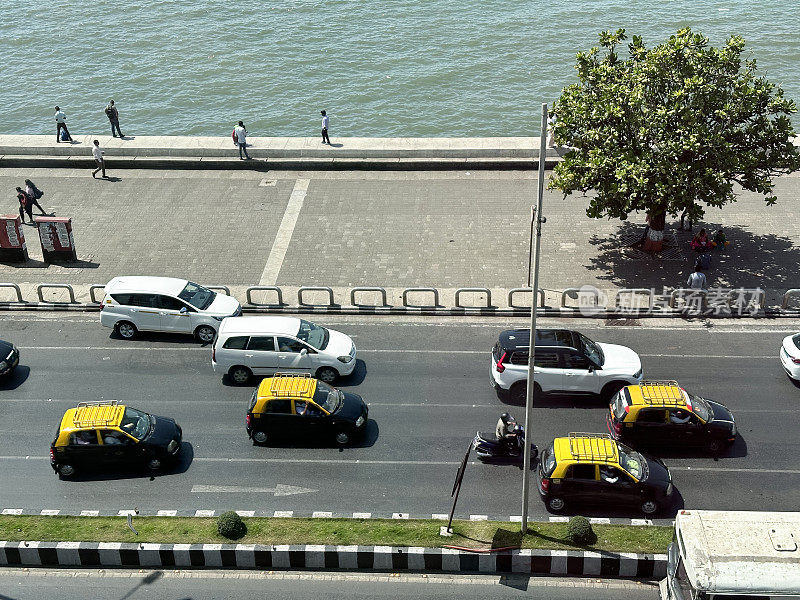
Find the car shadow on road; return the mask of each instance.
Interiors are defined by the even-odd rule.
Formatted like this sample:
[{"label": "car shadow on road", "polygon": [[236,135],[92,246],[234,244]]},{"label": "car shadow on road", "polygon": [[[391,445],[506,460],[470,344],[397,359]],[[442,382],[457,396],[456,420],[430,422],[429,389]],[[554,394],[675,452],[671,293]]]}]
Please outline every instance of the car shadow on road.
[{"label": "car shadow on road", "polygon": [[258,444],[258,446],[280,448],[304,448],[337,449],[342,452],[352,448],[366,448],[371,447],[377,442],[379,435],[379,428],[377,422],[372,419],[368,419],[366,427],[363,436],[353,438],[350,443],[345,446],[338,446],[331,436],[326,436],[315,440],[303,438],[302,443],[298,442],[296,438],[290,436],[274,437],[264,444]]},{"label": "car shadow on road", "polygon": [[[534,408],[567,408],[590,409],[608,409],[609,403],[601,399],[599,395],[591,395],[579,396],[563,394],[547,394],[543,393],[536,396],[534,400]],[[511,406],[525,407],[525,402],[516,402],[509,397],[500,397],[500,401],[504,404]]]},{"label": "car shadow on road", "polygon": [[601,505],[586,505],[572,504],[568,503],[565,508],[557,513],[547,509],[552,514],[562,516],[569,516],[580,515],[589,518],[614,518],[657,519],[663,519],[674,518],[678,511],[684,509],[684,500],[679,490],[676,487],[673,492],[671,501],[669,505],[661,507],[659,511],[654,514],[648,515],[644,514],[634,506],[615,508],[609,504]]},{"label": "car shadow on road", "polygon": [[14,390],[21,386],[27,380],[30,375],[30,367],[23,365],[18,365],[13,372],[0,380],[0,390]]},{"label": "car shadow on road", "polygon": [[353,371],[350,375],[338,378],[334,383],[334,387],[343,387],[358,386],[365,380],[367,373],[367,367],[365,362],[360,359],[356,359],[356,364]]},{"label": "car shadow on road", "polygon": [[718,454],[712,454],[701,446],[695,447],[679,447],[677,446],[669,448],[661,447],[649,447],[645,445],[636,445],[635,448],[647,454],[664,459],[707,458],[713,458],[715,461],[730,458],[742,458],[748,456],[748,446],[746,441],[741,435],[737,435],[737,437],[733,444],[724,448]]},{"label": "car shadow on road", "polygon": [[193,447],[189,442],[183,441],[181,451],[175,463],[171,465],[165,465],[160,471],[152,472],[142,465],[112,469],[100,468],[89,471],[78,471],[75,476],[67,478],[61,478],[65,481],[76,482],[107,481],[113,481],[133,479],[153,479],[182,474],[188,470],[193,461],[194,455]]},{"label": "car shadow on road", "polygon": [[137,332],[134,340],[127,340],[120,335],[114,328],[109,335],[109,339],[118,340],[122,342],[132,342],[136,341],[151,342],[160,342],[182,344],[186,345],[189,344],[201,347],[211,347],[211,343],[205,343],[201,342],[191,334],[152,332]]}]

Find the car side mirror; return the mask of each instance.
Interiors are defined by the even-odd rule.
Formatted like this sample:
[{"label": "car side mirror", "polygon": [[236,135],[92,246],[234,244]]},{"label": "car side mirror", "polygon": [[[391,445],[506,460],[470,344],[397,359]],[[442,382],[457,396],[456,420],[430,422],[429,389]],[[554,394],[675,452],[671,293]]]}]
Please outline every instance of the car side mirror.
[{"label": "car side mirror", "polygon": [[182,307],[179,312],[182,314],[186,314],[188,311],[189,310],[185,307]]},{"label": "car side mirror", "polygon": [[300,350],[300,356],[304,356],[308,354],[308,350],[304,348]]}]

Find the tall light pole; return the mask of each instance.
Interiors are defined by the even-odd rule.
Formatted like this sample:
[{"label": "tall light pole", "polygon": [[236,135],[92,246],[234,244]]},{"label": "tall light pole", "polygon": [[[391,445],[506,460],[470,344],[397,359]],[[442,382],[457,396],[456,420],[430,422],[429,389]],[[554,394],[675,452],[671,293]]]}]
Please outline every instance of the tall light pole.
[{"label": "tall light pole", "polygon": [[[522,514],[521,531],[523,535],[527,533],[528,525],[528,512],[531,464],[532,417],[532,410],[534,402],[534,376],[536,321],[538,297],[541,226],[546,220],[542,215],[542,210],[544,186],[548,111],[547,104],[542,103],[542,112],[538,174],[537,208],[532,211],[532,235],[535,228],[535,245],[533,253],[533,277],[529,353],[526,402],[525,419],[525,440],[523,470]],[[530,277],[530,263],[529,265],[529,279]]]}]

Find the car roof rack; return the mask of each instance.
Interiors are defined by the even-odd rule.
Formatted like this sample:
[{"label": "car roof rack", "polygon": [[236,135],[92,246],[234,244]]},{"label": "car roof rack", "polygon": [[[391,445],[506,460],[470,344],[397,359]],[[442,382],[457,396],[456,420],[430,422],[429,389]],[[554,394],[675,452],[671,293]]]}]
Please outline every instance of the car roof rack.
[{"label": "car roof rack", "polygon": [[120,411],[123,407],[119,405],[117,400],[109,400],[106,401],[79,402],[73,415],[73,424],[77,427],[86,427],[108,425],[114,425],[118,419]]},{"label": "car roof rack", "polygon": [[595,433],[572,432],[568,434],[569,445],[571,456],[577,461],[617,461],[617,448],[609,434]]},{"label": "car roof rack", "polygon": [[650,406],[667,407],[682,406],[687,403],[683,391],[676,380],[645,380],[639,385],[644,403]]},{"label": "car roof rack", "polygon": [[301,396],[310,397],[316,381],[310,373],[275,373],[272,378],[270,386],[270,394],[275,397],[290,397]]}]

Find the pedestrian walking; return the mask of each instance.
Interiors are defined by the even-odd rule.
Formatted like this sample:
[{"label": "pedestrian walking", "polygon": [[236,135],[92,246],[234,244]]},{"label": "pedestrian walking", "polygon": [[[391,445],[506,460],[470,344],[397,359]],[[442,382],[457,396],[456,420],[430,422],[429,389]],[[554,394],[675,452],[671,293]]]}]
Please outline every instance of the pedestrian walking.
[{"label": "pedestrian walking", "polygon": [[707,284],[706,275],[703,273],[700,264],[695,264],[695,270],[689,277],[687,281],[687,286],[691,289],[705,289]]},{"label": "pedestrian walking", "polygon": [[322,120],[322,143],[324,144],[326,143],[330,145],[330,140],[328,134],[329,118],[325,110],[321,110]]},{"label": "pedestrian walking", "polygon": [[103,179],[107,178],[105,169],[104,158],[104,153],[99,144],[99,140],[94,140],[92,149],[93,155],[95,161],[98,166],[99,167],[92,172],[92,177],[95,178],[96,174],[100,171],[102,171],[102,177]]},{"label": "pedestrian walking", "polygon": [[20,204],[19,211],[20,216],[23,224],[25,223],[25,213],[27,213],[31,224],[33,224],[32,208],[27,195],[20,187],[16,187],[17,194],[17,198]]},{"label": "pedestrian walking", "polygon": [[[247,131],[242,121],[239,121],[233,132],[234,140],[238,147],[240,159],[250,159],[248,152],[247,154],[246,143]],[[244,153],[244,156],[241,155]]]},{"label": "pedestrian walking", "polygon": [[28,197],[29,204],[31,207],[31,212],[34,205],[36,207],[41,211],[41,215],[48,215],[41,206],[37,200],[45,194],[35,186],[31,180],[27,179],[25,181],[26,187],[25,192]]},{"label": "pedestrian walking", "polygon": [[553,131],[556,121],[556,117],[554,112],[550,111],[547,121],[547,130],[546,147],[554,148],[554,142]]},{"label": "pedestrian walking", "polygon": [[117,107],[116,107],[113,99],[111,99],[105,109],[105,113],[109,120],[111,125],[112,137],[117,137],[115,130],[119,135],[120,139],[124,137],[120,129],[119,122],[119,116]]},{"label": "pedestrian walking", "polygon": [[66,141],[72,142],[73,140],[67,128],[66,121],[66,114],[61,110],[59,106],[55,106],[55,119],[57,126],[57,142],[60,143],[61,139],[61,130],[63,129],[65,133],[66,137]]}]

